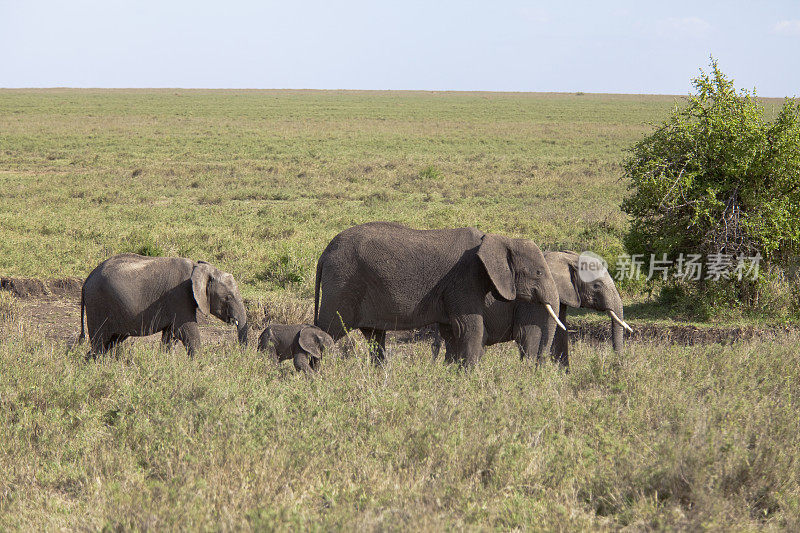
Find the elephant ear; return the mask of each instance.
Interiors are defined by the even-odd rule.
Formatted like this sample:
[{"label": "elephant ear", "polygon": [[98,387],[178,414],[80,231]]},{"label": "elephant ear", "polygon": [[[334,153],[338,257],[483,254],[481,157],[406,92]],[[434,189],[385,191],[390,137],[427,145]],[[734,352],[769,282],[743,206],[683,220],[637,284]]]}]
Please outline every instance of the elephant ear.
[{"label": "elephant ear", "polygon": [[191,275],[192,291],[195,300],[201,312],[205,315],[210,315],[210,304],[208,292],[208,287],[212,279],[212,268],[207,262],[199,261],[194,267]]},{"label": "elephant ear", "polygon": [[547,255],[547,261],[557,286],[561,303],[574,308],[580,307],[581,303],[579,288],[580,281],[578,273],[578,255],[573,252],[552,252]]},{"label": "elephant ear", "polygon": [[478,250],[477,254],[489,276],[494,287],[502,299],[509,301],[516,299],[516,289],[514,276],[514,272],[512,266],[512,254],[507,241],[497,235],[486,234],[483,238]]},{"label": "elephant ear", "polygon": [[324,347],[323,341],[320,334],[321,332],[314,327],[303,327],[298,334],[298,344],[307,353],[317,357],[320,357]]}]

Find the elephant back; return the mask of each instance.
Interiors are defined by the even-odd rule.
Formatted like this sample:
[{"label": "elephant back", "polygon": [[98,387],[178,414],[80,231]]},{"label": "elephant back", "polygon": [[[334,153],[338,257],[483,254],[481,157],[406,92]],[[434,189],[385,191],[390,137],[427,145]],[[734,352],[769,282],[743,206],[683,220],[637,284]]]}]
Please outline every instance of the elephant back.
[{"label": "elephant back", "polygon": [[411,329],[442,320],[440,298],[445,291],[469,281],[467,271],[477,263],[477,250],[484,234],[474,228],[462,228],[438,230],[417,230],[394,223],[376,222],[352,227],[340,233],[328,245],[319,260],[318,271],[319,312],[315,322],[336,339],[344,336],[346,330],[364,327],[379,329]]}]

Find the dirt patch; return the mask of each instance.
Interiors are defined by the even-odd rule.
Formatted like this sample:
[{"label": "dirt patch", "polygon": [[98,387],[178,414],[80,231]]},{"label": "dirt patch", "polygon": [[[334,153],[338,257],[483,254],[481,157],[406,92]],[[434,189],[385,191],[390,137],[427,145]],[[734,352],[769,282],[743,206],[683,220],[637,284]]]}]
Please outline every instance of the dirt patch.
[{"label": "dirt patch", "polygon": [[78,278],[70,278],[43,280],[32,278],[24,278],[0,277],[0,290],[6,290],[10,292],[15,296],[19,298],[41,297],[46,296],[71,297],[75,297],[79,298],[82,285],[82,280]]},{"label": "dirt patch", "polygon": [[[639,324],[631,322],[634,332],[625,334],[626,342],[630,340],[684,345],[709,344],[719,344],[728,345],[738,341],[744,341],[754,339],[770,339],[791,333],[800,332],[800,328],[792,326],[769,327],[761,326],[737,326],[701,327],[679,324],[670,325],[656,324]],[[571,341],[581,341],[598,344],[611,342],[611,329],[606,322],[569,324],[569,334]],[[390,332],[389,337],[399,343],[432,342],[437,333],[433,325],[413,331]]]},{"label": "dirt patch", "polygon": [[[770,327],[758,326],[732,326],[706,327],[700,328],[696,326],[679,324],[672,325],[654,324],[639,324],[631,323],[635,332],[625,335],[625,340],[653,341],[684,345],[707,344],[721,344],[725,345],[740,341],[755,339],[773,338],[793,332],[797,332],[798,328],[791,326]],[[611,341],[611,329],[607,323],[585,323],[581,324],[570,324],[570,338],[574,340],[581,339],[585,341],[598,343]]]},{"label": "dirt patch", "polygon": [[[0,290],[6,290],[12,293],[20,303],[22,319],[50,339],[74,343],[80,332],[80,298],[82,279],[76,278],[43,280],[31,278],[0,277]],[[772,338],[800,331],[798,327],[739,326],[699,327],[691,325],[638,324],[633,322],[634,333],[626,335],[626,340],[651,341],[684,345],[707,344],[725,344],[757,338]],[[265,322],[284,322],[289,317],[298,320],[302,302],[288,301],[259,301],[246,301],[251,324],[250,339],[257,339]],[[611,342],[611,329],[607,322],[579,322],[570,324],[570,339],[596,343]],[[199,321],[202,336],[206,343],[235,342],[236,338],[235,330],[214,318],[202,317]],[[427,327],[416,330],[389,332],[388,338],[399,343],[431,342],[435,334],[434,328]],[[159,342],[160,334],[135,340],[135,342]],[[311,311],[303,307],[303,322],[311,322]]]}]

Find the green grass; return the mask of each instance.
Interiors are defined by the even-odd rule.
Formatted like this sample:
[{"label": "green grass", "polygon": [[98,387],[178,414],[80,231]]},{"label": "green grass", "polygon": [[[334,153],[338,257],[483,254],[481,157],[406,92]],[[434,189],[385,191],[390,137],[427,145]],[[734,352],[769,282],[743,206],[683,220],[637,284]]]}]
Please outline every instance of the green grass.
[{"label": "green grass", "polygon": [[512,345],[491,347],[480,365],[470,374],[431,360],[427,344],[395,345],[387,370],[372,367],[362,343],[351,357],[327,357],[314,381],[295,373],[289,363],[277,368],[256,353],[229,346],[210,347],[193,361],[181,349],[169,354],[144,347],[123,347],[117,355],[86,364],[82,355],[13,328],[9,338],[0,344],[0,529],[189,529],[224,528],[354,530],[480,528],[592,529],[630,526],[636,529],[793,529],[800,526],[800,423],[798,417],[800,367],[795,336],[780,341],[686,348],[633,343],[625,356],[581,343],[574,349],[572,371],[566,375],[550,363],[540,368],[520,363]]},{"label": "green grass", "polygon": [[626,148],[640,138],[681,99],[677,97],[543,94],[374,92],[42,90],[0,90],[0,273],[36,277],[84,276],[109,254],[126,251],[180,255],[211,261],[235,274],[247,295],[288,289],[309,297],[316,257],[334,235],[348,226],[371,220],[395,220],[421,228],[472,225],[491,231],[531,238],[544,247],[619,252],[626,221],[618,206],[626,184],[620,181],[620,162]]}]

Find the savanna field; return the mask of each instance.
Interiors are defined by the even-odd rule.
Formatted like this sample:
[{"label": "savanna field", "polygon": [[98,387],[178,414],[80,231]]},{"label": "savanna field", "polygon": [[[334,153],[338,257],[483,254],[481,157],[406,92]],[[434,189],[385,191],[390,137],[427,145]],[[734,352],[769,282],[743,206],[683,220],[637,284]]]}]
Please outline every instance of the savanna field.
[{"label": "savanna field", "polygon": [[[520,363],[514,343],[489,347],[474,372],[431,361],[429,342],[393,337],[387,367],[373,367],[360,334],[342,354],[324,358],[319,376],[308,380],[287,362],[277,368],[253,349],[236,347],[232,327],[210,340],[193,360],[180,347],[167,354],[148,342],[127,342],[114,354],[85,362],[86,346],[76,346],[39,318],[29,301],[0,290],[0,529],[325,529],[634,529],[792,530],[800,528],[800,360],[797,333],[770,334],[726,343],[669,343],[656,335],[630,341],[623,355],[589,339],[575,342],[568,374],[553,364]],[[124,251],[207,260],[236,276],[256,327],[267,321],[310,320],[316,258],[334,235],[353,224],[389,219],[420,228],[465,226],[532,239],[544,249],[593,250],[611,259],[620,252],[627,221],[619,206],[627,187],[620,168],[627,149],[684,101],[681,97],[574,94],[133,90],[0,90],[0,276],[44,279],[83,278],[104,258]],[[675,321],[644,290],[622,286],[631,326]],[[70,306],[66,327],[77,333],[81,322],[74,296],[51,296],[52,304]]]}]

